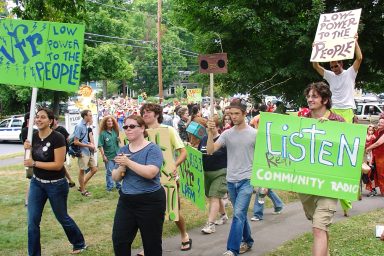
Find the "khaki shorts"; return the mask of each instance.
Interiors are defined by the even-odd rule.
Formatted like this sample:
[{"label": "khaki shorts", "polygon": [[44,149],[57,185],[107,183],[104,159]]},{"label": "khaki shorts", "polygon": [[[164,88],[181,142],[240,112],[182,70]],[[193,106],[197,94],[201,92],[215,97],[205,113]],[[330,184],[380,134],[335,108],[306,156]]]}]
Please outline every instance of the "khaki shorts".
[{"label": "khaki shorts", "polygon": [[223,198],[227,190],[226,172],[226,168],[225,168],[214,171],[210,171],[204,172],[204,176],[205,180],[204,179],[205,185],[205,195],[208,197]]},{"label": "khaki shorts", "polygon": [[94,157],[94,155],[90,155],[88,156],[83,154],[81,157],[78,157],[78,165],[80,170],[85,170],[89,168],[96,167],[96,163]]},{"label": "khaki shorts", "polygon": [[299,194],[300,199],[302,203],[306,217],[312,221],[312,227],[327,231],[329,230],[329,227],[332,223],[334,214],[336,210],[338,199],[331,198],[313,195]]}]

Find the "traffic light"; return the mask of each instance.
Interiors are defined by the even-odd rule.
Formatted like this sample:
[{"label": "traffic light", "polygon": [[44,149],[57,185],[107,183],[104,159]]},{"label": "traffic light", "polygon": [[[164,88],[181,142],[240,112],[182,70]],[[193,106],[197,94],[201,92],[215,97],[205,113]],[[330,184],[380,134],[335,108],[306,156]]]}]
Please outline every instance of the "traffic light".
[{"label": "traffic light", "polygon": [[227,53],[214,53],[216,54],[199,55],[198,59],[199,63],[199,72],[202,73],[226,73],[228,72],[227,65]]}]

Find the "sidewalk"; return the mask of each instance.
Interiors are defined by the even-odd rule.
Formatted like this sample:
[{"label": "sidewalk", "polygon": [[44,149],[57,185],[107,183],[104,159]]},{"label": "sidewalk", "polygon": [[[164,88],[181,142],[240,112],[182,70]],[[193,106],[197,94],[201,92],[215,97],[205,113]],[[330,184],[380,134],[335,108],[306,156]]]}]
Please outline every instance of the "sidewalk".
[{"label": "sidewalk", "polygon": [[[272,215],[272,209],[265,209],[264,214],[264,220],[256,222],[250,222],[253,237],[255,241],[251,251],[244,254],[251,256],[262,255],[275,249],[284,243],[297,237],[306,232],[311,232],[311,223],[306,219],[300,202],[295,202],[286,205],[281,215]],[[205,235],[201,233],[201,227],[187,231],[193,241],[192,246],[192,250],[185,252],[180,251],[180,236],[168,238],[163,240],[163,255],[168,256],[184,256],[188,255],[199,256],[219,256],[226,251],[226,242],[230,227],[230,220],[226,225],[216,226],[216,233]],[[384,197],[376,197],[366,198],[367,191],[363,191],[363,201],[358,201],[353,203],[353,208],[350,212],[351,217],[380,208],[384,207]],[[344,215],[339,203],[338,208],[334,219],[334,223],[346,219]],[[132,256],[140,251],[134,250]],[[252,217],[250,214],[248,220]]]}]

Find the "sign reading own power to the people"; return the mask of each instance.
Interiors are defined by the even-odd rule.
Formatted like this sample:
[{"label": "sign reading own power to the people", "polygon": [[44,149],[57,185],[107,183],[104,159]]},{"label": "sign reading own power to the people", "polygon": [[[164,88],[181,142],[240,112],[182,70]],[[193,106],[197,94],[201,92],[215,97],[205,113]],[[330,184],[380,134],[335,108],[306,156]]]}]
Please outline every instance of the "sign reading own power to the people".
[{"label": "sign reading own power to the people", "polygon": [[304,118],[288,115],[282,115],[262,112],[256,141],[251,185],[285,190],[303,193],[350,200],[355,201],[359,191],[362,162],[364,151],[366,132],[366,126],[332,121],[319,122],[319,120],[310,118]]},{"label": "sign reading own power to the people", "polygon": [[39,21],[35,21],[8,19],[2,19],[0,22],[0,83],[43,88],[58,91],[76,92],[79,86],[82,60],[84,35],[84,25]]},{"label": "sign reading own power to the people", "polygon": [[359,9],[341,12],[325,14],[322,14],[320,17],[314,42],[310,62],[326,62],[347,59],[353,59],[355,46],[355,36],[357,32],[361,13],[361,9]]}]

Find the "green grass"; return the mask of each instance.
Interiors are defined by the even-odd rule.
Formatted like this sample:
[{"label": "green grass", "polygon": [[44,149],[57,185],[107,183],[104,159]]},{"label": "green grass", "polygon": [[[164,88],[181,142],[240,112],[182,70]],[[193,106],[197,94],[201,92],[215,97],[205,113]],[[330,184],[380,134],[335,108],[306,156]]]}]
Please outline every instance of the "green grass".
[{"label": "green grass", "polygon": [[[330,255],[347,256],[384,255],[384,242],[375,237],[375,225],[380,224],[384,225],[384,209],[381,209],[364,214],[352,217],[340,222],[333,224],[330,229]],[[271,253],[267,254],[267,256],[284,256],[289,255],[302,256],[311,255],[311,249],[313,240],[312,233],[306,233],[298,238],[287,242]]]},{"label": "green grass", "polygon": [[[87,243],[90,247],[83,255],[113,255],[112,239],[111,239],[113,220],[118,198],[118,193],[105,193],[105,172],[104,165],[99,163],[100,168],[98,172],[90,181],[87,189],[92,193],[92,197],[84,197],[74,188],[70,189],[68,204],[69,214],[79,226],[83,233]],[[24,206],[25,191],[29,182],[25,177],[25,172],[22,164],[0,168],[0,255],[27,255],[27,212]],[[62,228],[55,218],[49,203],[47,201],[41,223],[41,233],[42,255],[63,255],[71,252],[71,246],[66,237]],[[188,230],[197,227],[203,226],[207,219],[208,212],[198,211],[196,207],[182,198],[181,203],[182,213],[186,220]],[[168,237],[178,235],[178,230],[174,222],[166,221],[164,225],[164,230],[163,237]],[[298,199],[296,193],[280,191],[279,194],[285,203]],[[72,161],[70,168],[70,174],[78,186],[77,175],[78,170],[76,161]],[[132,247],[137,248],[141,246],[140,236],[138,235]],[[271,201],[266,199],[266,207],[271,207]],[[253,200],[250,209],[252,211]]]}]

